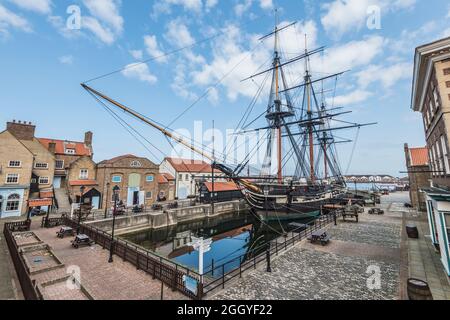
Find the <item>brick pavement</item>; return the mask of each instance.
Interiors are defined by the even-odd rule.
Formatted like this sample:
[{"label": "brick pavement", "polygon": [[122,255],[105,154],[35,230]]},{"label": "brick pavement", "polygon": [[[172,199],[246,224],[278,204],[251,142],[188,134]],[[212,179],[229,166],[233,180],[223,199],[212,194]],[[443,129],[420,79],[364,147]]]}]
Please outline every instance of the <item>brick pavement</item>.
[{"label": "brick pavement", "polygon": [[[41,229],[33,224],[33,230],[42,241],[50,246],[55,254],[65,265],[66,269],[60,270],[56,270],[43,274],[38,275],[34,278],[42,283],[61,278],[67,275],[66,268],[79,267],[81,274],[81,284],[90,295],[96,300],[160,300],[161,282],[157,280],[153,280],[151,276],[140,270],[138,270],[132,265],[115,256],[112,264],[108,263],[109,252],[96,245],[89,247],[84,247],[77,250],[71,247],[71,238],[59,239],[55,236],[58,228],[50,229]],[[46,292],[47,297],[68,296],[71,294],[64,285],[55,285],[50,288],[50,292]],[[165,287],[164,292],[164,299],[187,299],[181,293],[175,292]]]}]

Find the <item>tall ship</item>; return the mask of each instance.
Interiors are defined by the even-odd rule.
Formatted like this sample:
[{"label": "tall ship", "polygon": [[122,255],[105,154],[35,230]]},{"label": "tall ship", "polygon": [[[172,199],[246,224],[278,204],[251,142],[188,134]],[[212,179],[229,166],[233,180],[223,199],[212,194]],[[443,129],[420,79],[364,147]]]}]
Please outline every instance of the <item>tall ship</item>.
[{"label": "tall ship", "polygon": [[[189,140],[179,136],[166,127],[83,83],[82,87],[87,91],[100,103],[118,108],[154,128],[173,141],[184,146],[210,162],[213,168],[220,171],[240,188],[249,206],[257,213],[266,218],[274,217],[281,219],[312,217],[319,215],[324,205],[341,203],[347,192],[347,188],[338,158],[336,146],[341,143],[348,143],[352,141],[337,137],[334,133],[341,130],[358,129],[375,123],[361,124],[340,120],[341,116],[351,113],[342,108],[328,105],[324,85],[329,81],[336,81],[344,72],[330,74],[316,79],[311,71],[311,58],[324,52],[324,47],[308,50],[305,35],[305,51],[294,57],[284,59],[280,53],[280,34],[289,28],[295,27],[296,22],[280,28],[277,22],[274,30],[260,39],[261,42],[273,38],[274,42],[273,58],[270,63],[264,70],[242,80],[242,85],[255,85],[254,79],[267,79],[262,81],[253,100],[256,104],[265,89],[270,88],[267,106],[256,119],[250,119],[246,110],[245,121],[241,121],[235,135],[243,135],[253,132],[264,133],[264,139],[260,139],[256,149],[249,153],[238,163],[226,164],[227,155],[217,156],[214,151],[208,151]],[[290,84],[285,70],[293,66],[298,67],[299,62],[303,64],[303,74],[294,74],[301,82]],[[250,166],[250,160],[262,147],[264,152],[264,160],[259,167]],[[263,127],[250,127],[259,120],[265,122]]]}]

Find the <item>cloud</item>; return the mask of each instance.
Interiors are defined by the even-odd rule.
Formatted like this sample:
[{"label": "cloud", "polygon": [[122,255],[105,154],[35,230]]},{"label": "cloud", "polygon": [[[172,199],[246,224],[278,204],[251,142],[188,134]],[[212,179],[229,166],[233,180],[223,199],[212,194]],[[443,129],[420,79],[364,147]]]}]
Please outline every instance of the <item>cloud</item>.
[{"label": "cloud", "polygon": [[123,17],[119,13],[119,8],[118,10],[119,2],[116,0],[83,0],[84,4],[88,9],[91,15],[99,19],[113,28],[115,32],[120,34],[123,30],[124,21]]},{"label": "cloud", "polygon": [[66,56],[62,56],[58,58],[58,59],[61,64],[72,65],[74,59],[72,55],[64,55]]},{"label": "cloud", "polygon": [[82,16],[82,28],[86,28],[92,32],[96,37],[106,44],[110,45],[122,34],[124,26],[124,20],[119,12],[120,0],[82,0],[92,16]]},{"label": "cloud", "polygon": [[[234,10],[235,14],[239,17],[242,16],[245,12],[249,10],[253,4],[254,0],[242,0],[244,1],[235,5]],[[261,9],[266,10],[270,10],[274,8],[273,1],[271,0],[259,0],[259,5]]]},{"label": "cloud", "polygon": [[154,35],[146,35],[148,36],[144,36],[144,41],[146,52],[153,58],[159,58],[155,61],[160,62],[167,62],[167,57],[163,57],[164,53],[164,52],[160,50],[157,40],[156,36]]},{"label": "cloud", "polygon": [[129,51],[132,56],[135,60],[143,60],[143,51],[141,50],[131,50]]},{"label": "cloud", "polygon": [[9,35],[9,29],[12,28],[18,29],[25,32],[32,32],[32,29],[28,21],[24,18],[14,13],[6,8],[0,4],[0,34]]},{"label": "cloud", "polygon": [[358,79],[359,86],[364,89],[370,85],[376,82],[380,82],[386,90],[395,85],[397,82],[403,79],[408,79],[412,77],[412,69],[413,67],[411,63],[402,62],[404,63],[398,63],[387,67],[378,65],[372,65],[368,67],[364,70],[356,74],[356,76]]},{"label": "cloud", "polygon": [[[203,6],[202,0],[160,0],[155,2],[151,16],[154,20],[161,14],[170,14],[172,11],[172,6],[183,6],[184,10],[196,13],[201,13]],[[208,8],[212,8],[213,6],[217,4],[217,0],[208,0],[206,4]]]},{"label": "cloud", "polygon": [[206,0],[205,5],[207,9],[210,9],[214,7],[218,4],[218,0]]},{"label": "cloud", "polygon": [[106,44],[110,45],[115,42],[116,38],[115,34],[112,30],[108,28],[103,26],[98,20],[92,17],[87,16],[83,16],[82,19],[82,28],[85,28],[89,30],[99,39]]},{"label": "cloud", "polygon": [[145,82],[152,85],[153,84],[157,82],[157,77],[150,73],[149,69],[147,65],[143,63],[133,63],[126,66],[122,73],[125,77],[132,79],[136,79],[140,81]]},{"label": "cloud", "polygon": [[164,36],[169,43],[179,48],[188,46],[192,45],[195,41],[191,34],[186,25],[179,20],[174,20],[169,22],[166,28],[167,30]]},{"label": "cloud", "polygon": [[327,33],[328,33],[335,37],[339,37],[349,31],[359,30],[365,25],[369,17],[368,10],[371,6],[378,6],[382,12],[397,11],[395,10],[410,8],[414,6],[417,0],[398,0],[394,1],[390,0],[334,0],[333,2],[327,3],[322,6],[322,10],[325,11],[321,19],[322,24]]},{"label": "cloud", "polygon": [[48,14],[51,12],[52,2],[51,0],[9,0],[19,7],[23,9],[33,11],[42,14]]},{"label": "cloud", "polygon": [[333,99],[327,99],[328,101],[327,102],[331,105],[334,101],[334,106],[344,106],[359,103],[364,101],[369,98],[372,94],[371,92],[363,90],[356,90],[352,92],[344,95],[337,96]]},{"label": "cloud", "polygon": [[260,0],[260,7],[263,9],[273,9],[273,4],[272,0]]}]

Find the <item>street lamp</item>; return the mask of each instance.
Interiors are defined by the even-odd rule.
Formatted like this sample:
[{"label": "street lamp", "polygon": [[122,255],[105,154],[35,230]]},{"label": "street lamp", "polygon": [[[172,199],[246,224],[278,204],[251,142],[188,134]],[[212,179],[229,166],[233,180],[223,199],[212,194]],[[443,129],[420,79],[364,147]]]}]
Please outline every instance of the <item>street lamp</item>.
[{"label": "street lamp", "polygon": [[116,184],[113,189],[114,202],[113,215],[112,235],[110,246],[110,254],[108,262],[111,263],[113,262],[113,253],[114,239],[115,223],[117,207],[117,203],[120,189]]},{"label": "street lamp", "polygon": [[80,233],[81,221],[82,210],[83,196],[85,190],[85,186],[81,186],[80,189],[80,202],[79,213],[78,220],[77,235],[81,234]]},{"label": "street lamp", "polygon": [[110,184],[111,183],[107,182],[106,187],[105,209],[104,214],[104,219],[107,219],[107,213],[109,206],[108,204],[109,200],[109,192]]}]

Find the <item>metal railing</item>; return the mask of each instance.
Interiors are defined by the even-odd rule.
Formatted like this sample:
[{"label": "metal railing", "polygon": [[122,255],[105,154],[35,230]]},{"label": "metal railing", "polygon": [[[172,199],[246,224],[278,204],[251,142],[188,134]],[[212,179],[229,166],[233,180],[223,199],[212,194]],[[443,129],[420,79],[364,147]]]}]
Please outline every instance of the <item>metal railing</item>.
[{"label": "metal railing", "polygon": [[[256,269],[259,264],[267,260],[267,251],[269,251],[270,258],[276,256],[294,246],[299,242],[305,240],[315,231],[319,230],[332,223],[336,223],[338,217],[342,215],[342,211],[338,211],[324,216],[314,221],[313,225],[299,232],[295,232],[301,229],[291,231],[286,237],[280,237],[264,245],[247,252],[246,253],[217,266],[211,266],[209,270],[203,275],[205,282],[203,286],[203,291],[204,295],[210,293],[219,288],[224,289],[226,284],[237,277],[241,278],[244,272],[250,269]],[[218,274],[222,275],[219,277],[213,277]]]},{"label": "metal railing", "polygon": [[20,254],[16,243],[14,239],[13,232],[18,230],[25,231],[30,230],[30,221],[24,221],[20,222],[5,223],[4,226],[3,233],[15,268],[22,290],[24,296],[26,300],[42,300],[42,296],[37,289],[36,282],[30,278],[23,258]]},{"label": "metal railing", "polygon": [[[139,270],[143,270],[155,279],[158,279],[168,286],[173,290],[177,290],[191,299],[201,299],[203,296],[203,289],[200,275],[196,272],[186,267],[154,253],[120,238],[115,238],[113,244],[113,254],[132,264]],[[110,234],[97,228],[83,224],[80,227],[80,232],[88,236],[105,250],[111,247],[112,238]],[[197,295],[186,289],[184,282],[184,275],[194,279],[198,282]],[[64,224],[73,228],[77,228],[78,223],[70,218],[64,217]]]}]

